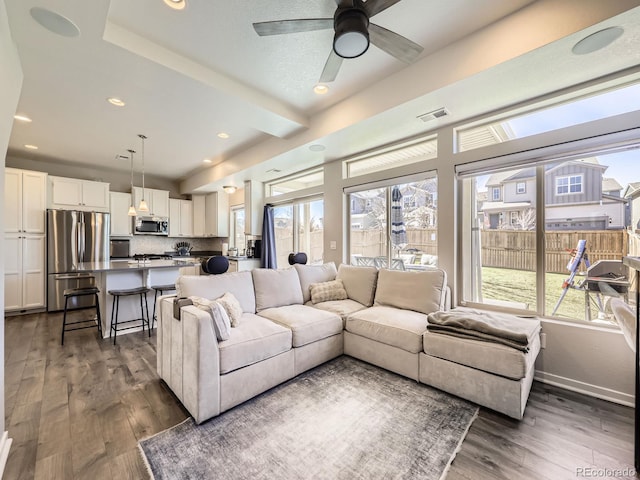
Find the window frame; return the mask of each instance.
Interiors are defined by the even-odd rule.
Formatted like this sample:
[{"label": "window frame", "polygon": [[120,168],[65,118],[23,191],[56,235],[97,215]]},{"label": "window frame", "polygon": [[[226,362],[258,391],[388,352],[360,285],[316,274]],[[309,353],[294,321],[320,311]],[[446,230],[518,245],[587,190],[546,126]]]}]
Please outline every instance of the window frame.
[{"label": "window frame", "polygon": [[[526,182],[516,182],[516,194],[526,194]],[[519,187],[522,186],[522,188]]]},{"label": "window frame", "polygon": [[[567,175],[559,176],[555,178],[555,195],[558,196],[573,195],[580,194],[584,193],[583,188],[584,181],[583,180],[584,174],[576,174],[574,175]],[[574,186],[577,185],[581,188],[577,191],[571,191],[572,186]],[[565,192],[559,192],[560,187],[566,187],[567,191]],[[566,185],[559,185],[560,180],[566,180]],[[571,184],[573,179],[579,179],[579,182]]]},{"label": "window frame", "polygon": [[501,188],[499,187],[492,187],[492,201],[500,201],[501,199]]}]

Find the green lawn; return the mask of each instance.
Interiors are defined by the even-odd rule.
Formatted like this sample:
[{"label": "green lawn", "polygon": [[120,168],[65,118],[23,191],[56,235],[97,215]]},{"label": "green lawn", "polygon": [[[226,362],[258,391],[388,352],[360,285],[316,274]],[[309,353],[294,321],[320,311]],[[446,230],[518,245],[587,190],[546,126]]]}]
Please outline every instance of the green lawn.
[{"label": "green lawn", "polygon": [[[529,309],[535,311],[536,307],[536,293],[535,272],[498,268],[482,267],[482,290],[483,298],[504,301],[513,301],[527,303]],[[561,304],[556,316],[566,317],[578,319],[585,319],[585,295],[583,291],[570,288]],[[562,292],[562,285],[569,275],[546,273],[545,292],[546,315],[550,316]],[[598,309],[592,302],[591,309],[593,319],[597,318]],[[583,277],[576,276],[574,283],[577,285]]]}]

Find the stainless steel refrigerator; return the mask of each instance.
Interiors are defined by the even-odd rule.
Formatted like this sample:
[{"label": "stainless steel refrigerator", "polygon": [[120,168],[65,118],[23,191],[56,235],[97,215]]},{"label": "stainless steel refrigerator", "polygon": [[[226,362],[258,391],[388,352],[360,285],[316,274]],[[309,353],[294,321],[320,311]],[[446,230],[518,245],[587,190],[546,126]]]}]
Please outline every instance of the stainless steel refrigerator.
[{"label": "stainless steel refrigerator", "polygon": [[[110,222],[108,213],[103,213],[48,209],[47,214],[47,311],[63,310],[64,306],[64,289],[75,288],[95,285],[95,276],[91,273],[80,273],[76,271],[78,264],[85,262],[101,262],[109,259],[109,234]],[[68,308],[81,308],[93,305],[93,296],[88,296],[70,298]]]}]

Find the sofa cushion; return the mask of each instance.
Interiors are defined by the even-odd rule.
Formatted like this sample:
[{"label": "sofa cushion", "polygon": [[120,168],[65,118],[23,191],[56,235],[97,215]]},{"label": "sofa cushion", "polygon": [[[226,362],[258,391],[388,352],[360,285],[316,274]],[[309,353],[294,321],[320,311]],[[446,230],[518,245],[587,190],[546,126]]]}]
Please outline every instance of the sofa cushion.
[{"label": "sofa cushion", "polygon": [[425,271],[409,271],[379,270],[374,305],[394,307],[409,310],[426,314],[445,309],[446,287],[446,274],[441,268]]},{"label": "sofa cushion", "polygon": [[220,359],[220,373],[225,374],[238,369],[272,357],[291,349],[291,344],[292,335],[290,330],[254,314],[244,313],[238,327],[231,329],[230,339],[218,343]]},{"label": "sofa cushion", "polygon": [[343,280],[338,279],[319,283],[314,283],[310,285],[311,300],[313,304],[327,301],[347,299],[347,294],[342,281]]},{"label": "sofa cushion", "polygon": [[396,308],[381,306],[376,306],[353,313],[347,317],[345,329],[350,332],[372,340],[399,348],[412,353],[418,353],[422,351],[423,345],[423,336],[427,326],[427,315],[409,310],[400,310]]},{"label": "sofa cushion", "polygon": [[227,292],[232,293],[238,300],[244,313],[255,313],[256,309],[255,302],[255,295],[252,275],[250,271],[243,272],[226,273],[219,275],[193,275],[179,276],[176,282],[176,291],[178,297],[187,297],[196,296],[206,298],[212,300],[219,298]]},{"label": "sofa cushion", "polygon": [[311,297],[309,288],[311,284],[330,281],[335,279],[337,274],[335,263],[331,262],[321,265],[309,265],[295,264],[294,267],[298,274],[303,296],[303,304],[309,301]]},{"label": "sofa cushion", "polygon": [[255,293],[256,311],[259,312],[265,309],[303,303],[303,297],[299,277],[296,269],[292,268],[282,269],[272,269],[261,268],[252,270]]},{"label": "sofa cushion", "polygon": [[346,320],[347,316],[354,312],[362,310],[366,308],[365,306],[351,299],[345,299],[343,300],[337,300],[322,302],[314,304],[310,302],[306,305],[312,306],[316,308],[334,313],[338,315],[343,319],[343,324]]},{"label": "sofa cushion", "polygon": [[344,264],[340,264],[336,278],[338,278],[342,280],[349,298],[367,307],[372,306],[376,289],[376,283],[378,275],[378,270],[374,267],[358,267]]},{"label": "sofa cushion", "polygon": [[292,343],[293,347],[298,347],[341,333],[343,329],[343,323],[341,317],[333,313],[304,305],[289,305],[260,311],[259,315],[290,329],[292,332]]},{"label": "sofa cushion", "polygon": [[426,354],[480,370],[515,380],[519,380],[525,377],[530,370],[537,357],[540,347],[539,334],[535,336],[529,345],[529,349],[527,353],[508,346],[490,342],[456,337],[449,335],[430,332],[426,332],[423,337],[423,346]]}]

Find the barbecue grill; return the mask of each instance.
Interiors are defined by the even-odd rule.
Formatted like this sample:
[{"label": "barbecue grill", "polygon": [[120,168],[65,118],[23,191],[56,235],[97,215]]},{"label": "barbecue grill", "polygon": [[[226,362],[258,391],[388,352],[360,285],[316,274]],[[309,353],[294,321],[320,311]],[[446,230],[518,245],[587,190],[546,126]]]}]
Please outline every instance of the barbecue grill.
[{"label": "barbecue grill", "polygon": [[604,296],[613,297],[623,297],[627,302],[628,298],[629,282],[628,268],[622,262],[622,260],[600,260],[591,265],[587,270],[587,275],[581,285],[585,292],[585,315],[587,320],[591,320],[591,302],[595,303],[599,311],[598,318],[605,317]]}]

